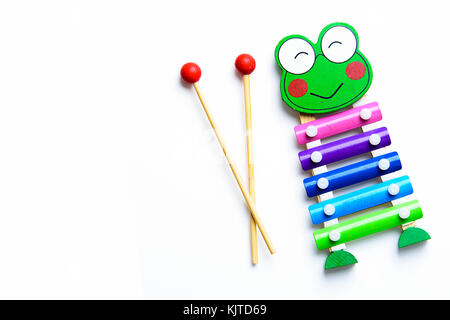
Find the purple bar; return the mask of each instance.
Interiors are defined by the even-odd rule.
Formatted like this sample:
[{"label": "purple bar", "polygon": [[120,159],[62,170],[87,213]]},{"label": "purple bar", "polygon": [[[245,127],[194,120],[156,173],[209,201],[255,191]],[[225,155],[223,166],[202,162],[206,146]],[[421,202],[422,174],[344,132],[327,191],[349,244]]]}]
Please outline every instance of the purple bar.
[{"label": "purple bar", "polygon": [[[298,154],[302,167],[305,171],[355,156],[390,145],[391,141],[386,127],[383,127],[360,134],[349,137],[303,151]],[[314,155],[322,158],[318,163],[314,162],[313,159],[317,160],[316,156],[311,159],[311,155],[316,151],[319,152]],[[376,134],[380,138],[378,144],[376,144],[377,140]],[[370,138],[373,135],[372,139],[374,144],[371,145]]]}]

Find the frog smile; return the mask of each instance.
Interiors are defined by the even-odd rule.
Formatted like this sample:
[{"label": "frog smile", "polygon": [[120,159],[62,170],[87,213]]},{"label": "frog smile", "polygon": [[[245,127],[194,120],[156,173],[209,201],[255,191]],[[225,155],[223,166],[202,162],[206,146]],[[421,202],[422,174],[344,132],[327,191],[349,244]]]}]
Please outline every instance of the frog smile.
[{"label": "frog smile", "polygon": [[330,99],[335,96],[335,95],[340,89],[343,85],[343,83],[341,83],[331,96],[327,97],[321,96],[317,94],[313,93],[309,93],[312,95],[323,99]]}]

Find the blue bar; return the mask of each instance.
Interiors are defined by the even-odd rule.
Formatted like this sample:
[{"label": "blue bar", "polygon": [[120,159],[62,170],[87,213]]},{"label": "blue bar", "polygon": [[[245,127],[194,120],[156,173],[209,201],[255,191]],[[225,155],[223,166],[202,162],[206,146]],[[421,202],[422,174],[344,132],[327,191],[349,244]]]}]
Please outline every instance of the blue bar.
[{"label": "blue bar", "polygon": [[[309,210],[313,224],[318,224],[343,216],[369,208],[406,196],[413,193],[413,189],[408,176],[404,176],[371,186],[331,199],[309,206]],[[388,192],[389,186],[395,184],[400,188],[398,194],[392,195]],[[330,215],[325,214],[325,205],[332,205],[327,207],[334,208],[334,214]]]},{"label": "blue bar", "polygon": [[[304,179],[303,181],[307,195],[310,197],[316,196],[321,194],[371,179],[387,174],[400,170],[402,167],[400,159],[397,152],[392,152],[387,154],[379,156],[366,160],[361,161],[356,163]],[[389,163],[389,168],[385,170],[379,169],[379,161],[382,159],[386,159]],[[324,189],[320,189],[317,183],[320,178],[325,178],[328,182],[328,186]]]}]

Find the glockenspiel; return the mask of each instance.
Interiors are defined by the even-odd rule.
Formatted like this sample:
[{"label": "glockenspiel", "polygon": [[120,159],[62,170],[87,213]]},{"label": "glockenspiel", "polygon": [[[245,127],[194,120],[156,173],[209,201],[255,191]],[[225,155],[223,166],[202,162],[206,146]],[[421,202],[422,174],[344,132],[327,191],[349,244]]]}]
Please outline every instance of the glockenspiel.
[{"label": "glockenspiel", "polygon": [[[317,197],[318,202],[308,207],[312,223],[325,226],[313,233],[318,250],[328,249],[330,253],[325,261],[325,270],[355,264],[358,260],[346,249],[346,243],[381,231],[400,226],[402,231],[397,246],[401,248],[430,239],[428,232],[416,226],[415,221],[423,217],[421,208],[417,200],[405,200],[404,197],[413,194],[413,188],[410,179],[406,174],[393,178],[388,178],[389,174],[400,171],[402,166],[398,152],[385,152],[385,147],[391,145],[391,139],[387,127],[374,127],[383,118],[377,102],[360,104],[373,81],[373,72],[369,61],[359,50],[359,39],[356,30],[346,23],[334,23],[327,26],[322,30],[316,43],[301,35],[291,35],[284,38],[278,43],[275,52],[276,61],[282,72],[280,86],[282,99],[290,107],[300,112],[300,125],[295,127],[295,135],[299,145],[305,145],[306,149],[299,152],[298,157],[303,171],[311,171],[312,176],[303,180],[306,193],[309,197]],[[333,191],[377,178],[379,182],[335,197]],[[336,163],[343,160],[350,162],[353,158],[368,153],[371,158],[340,166],[332,170],[327,170],[327,165]],[[322,144],[321,139],[328,138],[360,128],[360,133]],[[383,204],[391,204],[387,208],[373,209],[368,213],[360,212]],[[314,114],[333,113],[327,116],[316,119]]]}]

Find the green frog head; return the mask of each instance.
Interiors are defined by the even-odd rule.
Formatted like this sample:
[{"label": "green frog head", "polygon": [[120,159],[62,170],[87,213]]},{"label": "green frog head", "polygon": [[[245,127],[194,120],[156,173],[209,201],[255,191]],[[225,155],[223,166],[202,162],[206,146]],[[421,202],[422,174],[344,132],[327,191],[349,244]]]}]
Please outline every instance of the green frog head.
[{"label": "green frog head", "polygon": [[305,37],[300,35],[291,35],[282,39],[276,47],[275,56],[277,63],[282,70],[280,87],[283,100],[292,108],[298,111],[306,113],[324,113],[338,110],[350,105],[360,99],[370,87],[372,80],[372,69],[367,59],[358,49],[359,40],[356,30],[350,25],[343,23],[333,23],[323,29],[316,44]]}]

